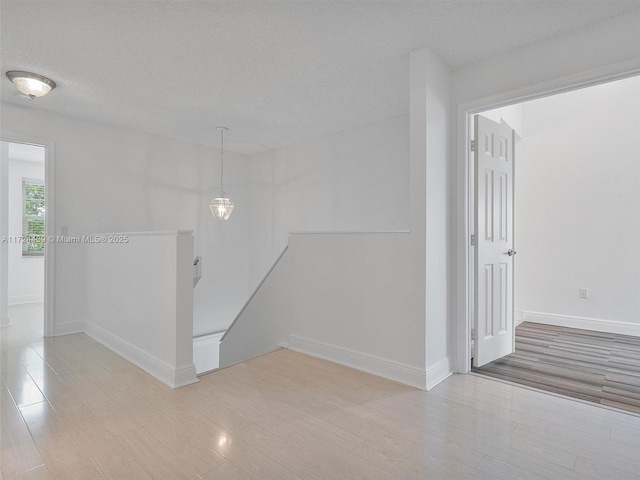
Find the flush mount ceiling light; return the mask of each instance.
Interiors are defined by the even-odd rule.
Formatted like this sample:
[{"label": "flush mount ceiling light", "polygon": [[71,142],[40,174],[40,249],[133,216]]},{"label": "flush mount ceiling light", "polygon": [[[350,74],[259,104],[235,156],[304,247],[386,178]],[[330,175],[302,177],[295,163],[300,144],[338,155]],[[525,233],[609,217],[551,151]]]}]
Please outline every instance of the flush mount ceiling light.
[{"label": "flush mount ceiling light", "polygon": [[46,77],[33,73],[21,71],[8,71],[6,75],[14,84],[20,92],[31,99],[44,96],[56,87],[55,82]]},{"label": "flush mount ceiling light", "polygon": [[226,197],[223,186],[224,162],[224,132],[229,130],[227,127],[217,127],[217,129],[220,133],[221,139],[221,163],[220,186],[220,195],[212,201],[210,205],[210,210],[215,218],[223,220],[227,220],[233,211],[234,205],[228,197]]}]

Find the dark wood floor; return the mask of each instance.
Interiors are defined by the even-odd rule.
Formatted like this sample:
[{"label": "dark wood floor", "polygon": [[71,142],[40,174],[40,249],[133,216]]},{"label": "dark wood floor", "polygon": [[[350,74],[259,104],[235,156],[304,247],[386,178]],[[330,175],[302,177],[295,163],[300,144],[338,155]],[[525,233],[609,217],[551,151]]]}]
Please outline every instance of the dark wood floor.
[{"label": "dark wood floor", "polygon": [[520,384],[621,409],[640,414],[640,337],[613,334],[524,322],[516,328],[516,352],[479,368],[473,368],[475,372]]}]

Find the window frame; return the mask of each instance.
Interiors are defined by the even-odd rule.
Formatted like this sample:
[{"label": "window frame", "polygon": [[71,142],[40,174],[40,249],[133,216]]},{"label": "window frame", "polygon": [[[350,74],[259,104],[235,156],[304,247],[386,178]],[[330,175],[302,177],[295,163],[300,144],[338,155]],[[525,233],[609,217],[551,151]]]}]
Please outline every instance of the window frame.
[{"label": "window frame", "polygon": [[[43,229],[42,237],[44,238],[46,234],[46,212],[44,211],[46,204],[45,181],[42,179],[38,179],[26,177],[22,177],[22,257],[31,258],[36,257],[44,257],[45,251],[45,245],[43,241],[41,250],[33,251],[28,251],[30,242],[29,239],[30,235],[28,229],[30,219],[31,220],[38,220],[42,221]],[[26,214],[26,191],[27,185],[37,185],[42,187],[43,195],[42,205],[43,211],[42,215]]]}]

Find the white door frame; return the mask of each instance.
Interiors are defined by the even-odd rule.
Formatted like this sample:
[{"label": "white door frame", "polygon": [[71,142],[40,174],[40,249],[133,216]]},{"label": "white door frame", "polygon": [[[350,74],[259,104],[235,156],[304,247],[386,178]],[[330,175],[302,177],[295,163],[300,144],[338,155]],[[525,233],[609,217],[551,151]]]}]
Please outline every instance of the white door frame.
[{"label": "white door frame", "polygon": [[0,130],[0,140],[13,143],[29,144],[44,147],[45,151],[45,209],[46,213],[45,226],[45,234],[47,238],[45,245],[44,286],[44,323],[43,330],[45,338],[54,336],[55,328],[55,269],[55,240],[56,234],[55,211],[55,179],[54,156],[54,142],[46,139],[31,137]]},{"label": "white door frame", "polygon": [[527,87],[458,104],[456,111],[456,236],[456,271],[455,330],[456,345],[455,372],[464,373],[470,372],[471,356],[471,333],[470,328],[473,316],[474,266],[473,248],[470,243],[470,237],[474,230],[473,159],[470,148],[470,142],[473,130],[473,115],[489,110],[548,96],[563,93],[582,88],[640,75],[640,68],[635,67],[631,68],[625,63],[586,72]]}]

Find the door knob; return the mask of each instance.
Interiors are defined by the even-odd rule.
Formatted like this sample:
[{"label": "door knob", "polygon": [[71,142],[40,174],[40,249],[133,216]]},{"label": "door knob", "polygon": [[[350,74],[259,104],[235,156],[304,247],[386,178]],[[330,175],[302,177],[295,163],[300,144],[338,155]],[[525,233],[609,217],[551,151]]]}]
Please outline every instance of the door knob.
[{"label": "door knob", "polygon": [[518,253],[515,250],[511,249],[509,249],[507,253],[507,255],[511,257],[512,256],[516,255]]}]

